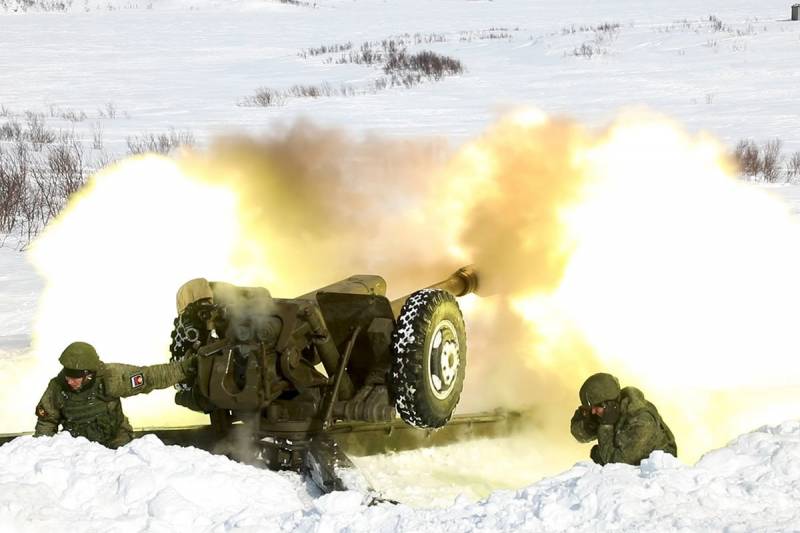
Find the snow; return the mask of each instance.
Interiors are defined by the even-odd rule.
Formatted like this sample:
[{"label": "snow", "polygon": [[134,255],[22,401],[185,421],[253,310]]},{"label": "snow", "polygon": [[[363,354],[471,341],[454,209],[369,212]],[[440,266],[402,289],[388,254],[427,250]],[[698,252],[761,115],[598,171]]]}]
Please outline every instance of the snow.
[{"label": "snow", "polygon": [[0,365],[8,357],[19,355],[28,349],[31,341],[30,330],[35,313],[37,297],[43,287],[43,283],[24,254],[16,252],[15,248],[19,243],[11,237],[5,240],[5,247],[0,248],[0,286],[2,286],[2,299],[0,299],[0,322],[3,326],[0,336],[0,354],[4,354],[0,361]]},{"label": "snow", "polygon": [[670,455],[656,451],[638,467],[614,463],[604,467],[585,461],[558,475],[544,479],[519,490],[502,490],[474,503],[462,497],[441,508],[412,508],[404,504],[376,503],[360,492],[346,491],[320,496],[296,474],[268,472],[194,449],[166,446],[153,436],[145,436],[115,451],[65,434],[45,438],[20,437],[0,448],[0,524],[4,531],[45,531],[68,524],[76,531],[387,531],[432,531],[455,532],[478,531],[690,531],[713,530],[739,531],[795,529],[800,525],[800,511],[795,504],[800,496],[800,422],[789,422],[776,426],[767,426],[737,438],[726,447],[707,453],[695,466],[687,466]]},{"label": "snow", "polygon": [[[531,104],[551,114],[567,114],[593,125],[605,124],[630,105],[648,106],[678,119],[691,131],[708,130],[732,146],[744,136],[761,141],[779,137],[792,152],[800,147],[794,137],[799,76],[793,67],[800,38],[800,25],[788,21],[788,1],[634,2],[490,2],[447,0],[432,3],[421,0],[336,2],[320,1],[315,8],[270,2],[140,1],[113,0],[89,3],[88,13],[75,0],[72,13],[9,13],[1,14],[0,103],[14,112],[48,111],[50,105],[87,112],[88,120],[71,126],[91,140],[90,125],[101,123],[108,150],[124,151],[124,136],[174,129],[192,131],[201,142],[223,133],[264,130],[277,122],[310,115],[317,123],[391,135],[445,135],[460,142],[479,133],[507,108]],[[399,88],[363,96],[291,100],[279,108],[237,108],[236,104],[262,86],[284,89],[298,83],[362,84],[380,74],[374,67],[328,64],[323,56],[304,59],[297,55],[302,49],[339,43],[386,39],[403,33],[442,34],[448,41],[418,46],[461,59],[468,70],[464,75],[406,90]],[[571,55],[582,44],[605,38],[586,28],[608,23],[621,26],[599,45],[603,52],[590,59]],[[503,27],[511,38],[460,40],[461,32],[478,32]],[[718,17],[730,31],[715,31],[710,15]],[[102,117],[100,113],[111,102],[117,118]]]},{"label": "snow", "polygon": [[[798,121],[800,24],[787,21],[790,2],[738,0],[648,2],[403,0],[316,1],[297,6],[271,1],[153,0],[74,0],[62,13],[0,0],[0,107],[19,119],[27,110],[46,112],[48,125],[72,130],[90,145],[94,131],[103,131],[104,148],[88,150],[94,158],[125,153],[125,137],[175,129],[192,133],[202,145],[225,133],[261,133],[303,117],[364,135],[443,136],[457,144],[475,136],[510,108],[531,104],[553,115],[566,114],[592,126],[603,126],[629,106],[642,106],[669,114],[692,132],[709,131],[730,147],[746,136],[759,142],[780,137],[787,152],[799,150]],[[403,504],[367,505],[368,496],[353,491],[320,496],[296,475],[266,472],[197,450],[165,446],[151,435],[115,451],[66,435],[37,439],[23,436],[0,448],[0,531],[80,530],[84,531],[598,531],[790,530],[799,528],[800,424],[788,422],[745,434],[691,466],[657,452],[640,467],[583,463],[537,482],[538,472],[586,457],[586,450],[577,447],[535,455],[541,443],[516,439],[460,443],[449,447],[356,459],[375,486]],[[262,86],[284,89],[296,83],[365,84],[380,74],[377,69],[299,57],[300,50],[327,44],[384,39],[404,33],[443,34],[445,41],[424,46],[464,61],[466,74],[409,89],[396,88],[358,96],[290,100],[281,107],[255,108],[236,105]],[[35,397],[44,385],[26,378],[23,371],[35,363],[31,348],[32,326],[43,283],[15,242],[0,249],[0,376]],[[33,426],[33,399],[21,396],[0,407],[0,431],[20,431]],[[800,213],[800,186],[771,187]],[[58,118],[58,110],[84,111],[88,118],[75,123]],[[509,38],[480,39],[489,28],[506,28]],[[619,29],[606,35],[584,27],[619,23]],[[573,55],[584,44],[595,47],[592,59]],[[726,31],[715,30],[712,15],[724,23]]]},{"label": "snow", "polygon": [[[51,438],[22,437],[2,447],[2,466],[3,506],[9,509],[25,509],[21,512],[3,513],[3,517],[37,530],[58,529],[63,520],[68,520],[80,530],[117,531],[165,530],[172,527],[208,530],[227,523],[244,525],[252,521],[262,523],[276,514],[290,515],[310,505],[302,484],[298,475],[282,475],[251,468],[193,448],[167,447],[153,436],[146,436],[115,452],[81,438],[77,440],[64,433]],[[27,501],[32,493],[37,495],[35,502]]]}]

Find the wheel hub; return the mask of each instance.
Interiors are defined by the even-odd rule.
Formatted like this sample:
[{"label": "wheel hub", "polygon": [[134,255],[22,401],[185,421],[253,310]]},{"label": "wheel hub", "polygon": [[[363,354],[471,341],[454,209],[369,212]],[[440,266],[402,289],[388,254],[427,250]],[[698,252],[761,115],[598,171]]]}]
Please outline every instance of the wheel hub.
[{"label": "wheel hub", "polygon": [[446,399],[453,391],[460,364],[460,348],[455,327],[449,320],[443,320],[436,327],[433,333],[428,354],[429,381],[434,396],[442,400]]}]

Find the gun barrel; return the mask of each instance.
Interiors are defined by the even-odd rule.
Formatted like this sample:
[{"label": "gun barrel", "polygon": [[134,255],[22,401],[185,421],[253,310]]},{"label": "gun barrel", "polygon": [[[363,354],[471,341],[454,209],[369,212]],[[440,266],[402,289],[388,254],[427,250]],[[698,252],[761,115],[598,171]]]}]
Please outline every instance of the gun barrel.
[{"label": "gun barrel", "polygon": [[[444,280],[427,287],[429,289],[442,289],[447,291],[458,297],[473,293],[477,291],[479,283],[479,279],[477,271],[473,265],[468,265],[460,268],[450,276]],[[395,317],[399,316],[400,310],[410,295],[406,295],[391,301],[391,307]]]}]

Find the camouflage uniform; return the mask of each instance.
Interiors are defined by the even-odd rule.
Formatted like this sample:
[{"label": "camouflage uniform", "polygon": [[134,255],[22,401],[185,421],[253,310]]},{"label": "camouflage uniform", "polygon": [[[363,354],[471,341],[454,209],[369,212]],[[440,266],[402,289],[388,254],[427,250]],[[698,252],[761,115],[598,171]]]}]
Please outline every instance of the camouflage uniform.
[{"label": "camouflage uniform", "polygon": [[[646,400],[642,392],[634,387],[627,387],[620,390],[617,379],[608,374],[595,374],[589,378],[581,389],[580,396],[582,406],[576,409],[571,421],[571,433],[580,442],[597,441],[590,454],[591,459],[598,464],[621,463],[637,465],[655,450],[662,450],[677,457],[677,448],[673,434],[663,420],[654,405]],[[609,413],[601,417],[590,413],[591,406],[602,406],[606,405]]]},{"label": "camouflage uniform", "polygon": [[[34,436],[54,435],[60,426],[74,436],[81,436],[114,449],[133,440],[132,428],[122,409],[120,398],[126,397],[172,386],[189,378],[192,368],[190,358],[179,362],[146,366],[102,363],[93,348],[85,343],[76,342],[67,347],[60,359],[65,369],[50,381],[36,409],[37,421]],[[70,369],[83,370],[90,376],[86,384],[76,391],[67,384],[64,374]]]}]

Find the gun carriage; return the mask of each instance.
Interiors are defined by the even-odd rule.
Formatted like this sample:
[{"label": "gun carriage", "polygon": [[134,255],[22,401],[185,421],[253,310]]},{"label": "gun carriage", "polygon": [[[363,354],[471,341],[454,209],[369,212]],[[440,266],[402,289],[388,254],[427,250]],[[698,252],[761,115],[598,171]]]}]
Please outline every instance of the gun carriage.
[{"label": "gun carriage", "polygon": [[456,298],[476,291],[479,277],[473,268],[467,265],[440,282],[391,301],[386,296],[386,282],[378,275],[357,275],[292,299],[273,298],[265,288],[236,286],[197,278],[184,284],[177,293],[177,311],[170,349],[174,361],[195,353],[198,360],[196,376],[191,382],[180,385],[174,401],[185,407],[208,414],[220,437],[227,435],[235,423],[243,424],[261,459],[272,469],[291,469],[307,473],[325,491],[344,488],[341,469],[353,466],[330,437],[341,425],[355,422],[392,425],[398,415],[405,423],[418,428],[438,428],[448,423],[459,400],[465,375],[467,345],[464,320]]}]

